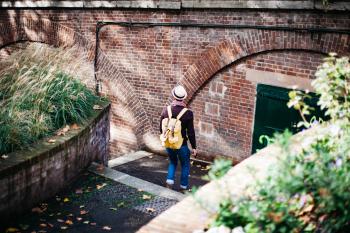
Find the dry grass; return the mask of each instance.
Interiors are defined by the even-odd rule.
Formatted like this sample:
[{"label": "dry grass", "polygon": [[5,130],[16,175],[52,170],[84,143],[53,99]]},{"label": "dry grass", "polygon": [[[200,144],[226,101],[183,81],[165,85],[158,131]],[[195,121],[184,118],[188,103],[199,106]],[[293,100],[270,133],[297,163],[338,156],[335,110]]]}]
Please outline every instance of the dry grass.
[{"label": "dry grass", "polygon": [[45,45],[37,44],[31,44],[25,49],[14,53],[6,59],[0,62],[0,154],[7,153],[18,149],[22,149],[40,138],[48,135],[57,129],[67,124],[76,123],[81,123],[92,114],[94,104],[100,100],[82,83],[89,84],[93,79],[91,72],[91,66],[85,62],[74,48],[67,49],[57,48],[51,48]]}]

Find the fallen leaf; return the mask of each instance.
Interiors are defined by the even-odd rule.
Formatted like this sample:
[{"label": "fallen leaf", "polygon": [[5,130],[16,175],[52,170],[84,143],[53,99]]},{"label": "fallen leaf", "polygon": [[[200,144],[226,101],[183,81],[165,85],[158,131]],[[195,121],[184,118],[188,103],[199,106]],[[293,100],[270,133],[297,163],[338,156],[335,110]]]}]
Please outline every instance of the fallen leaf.
[{"label": "fallen leaf", "polygon": [[83,190],[82,189],[78,189],[74,192],[77,194],[83,194]]},{"label": "fallen leaf", "polygon": [[80,205],[79,208],[84,208],[86,206],[84,205]]},{"label": "fallen leaf", "polygon": [[47,227],[47,224],[41,223],[39,226],[44,228]]},{"label": "fallen leaf", "polygon": [[19,224],[19,226],[22,230],[26,230],[31,226],[24,224]]},{"label": "fallen leaf", "polygon": [[149,200],[153,197],[150,195],[149,195],[144,194],[142,197],[143,200]]},{"label": "fallen leaf", "polygon": [[59,219],[57,219],[58,222],[63,223],[64,221],[65,220]]},{"label": "fallen leaf", "polygon": [[309,216],[306,215],[299,218],[303,221],[304,225],[305,224],[309,223],[311,219]]},{"label": "fallen leaf", "polygon": [[54,227],[54,225],[50,223],[48,223],[48,226],[52,228]]},{"label": "fallen leaf", "polygon": [[89,221],[85,221],[82,223],[86,224],[89,224]]},{"label": "fallen leaf", "polygon": [[63,202],[69,202],[69,198],[65,197],[67,198],[64,198]]},{"label": "fallen leaf", "polygon": [[4,155],[1,156],[2,159],[6,159],[10,156],[4,154]]},{"label": "fallen leaf", "polygon": [[58,136],[65,135],[65,133],[69,131],[70,130],[70,126],[68,125],[65,126],[65,127],[57,131],[56,135]]},{"label": "fallen leaf", "polygon": [[111,207],[110,210],[117,211],[117,208],[115,208]]},{"label": "fallen leaf", "polygon": [[323,222],[327,217],[326,213],[325,215],[322,215],[321,218],[320,216],[318,220],[321,222]]},{"label": "fallen leaf", "polygon": [[268,216],[274,221],[272,222],[279,223],[282,221],[282,217],[283,217],[282,213],[274,213],[270,212],[272,213],[268,213]]},{"label": "fallen leaf", "polygon": [[112,228],[108,226],[105,226],[101,229],[105,230],[110,231]]},{"label": "fallen leaf", "polygon": [[70,217],[73,217],[73,214],[71,213],[66,216]]},{"label": "fallen leaf", "polygon": [[18,232],[19,230],[19,229],[11,227],[10,227],[6,229],[6,233]]},{"label": "fallen leaf", "polygon": [[140,189],[136,190],[139,192],[143,192],[145,190]]},{"label": "fallen leaf", "polygon": [[32,207],[32,212],[35,213],[42,213],[43,211],[41,208],[37,207],[33,208]]},{"label": "fallen leaf", "polygon": [[80,213],[80,215],[84,215],[88,213],[89,212],[85,210],[81,210]]},{"label": "fallen leaf", "polygon": [[123,202],[121,202],[117,204],[117,207],[124,207],[125,205],[125,203]]},{"label": "fallen leaf", "polygon": [[97,190],[101,189],[102,188],[108,184],[104,183],[100,185],[96,185]]},{"label": "fallen leaf", "polygon": [[97,225],[95,224],[97,223],[93,222],[91,223],[90,224],[90,225],[95,226]]},{"label": "fallen leaf", "polygon": [[80,217],[75,218],[79,221],[81,221],[83,219]]},{"label": "fallen leaf", "polygon": [[66,125],[62,130],[64,133],[69,131],[70,127],[69,125]]},{"label": "fallen leaf", "polygon": [[99,105],[94,105],[93,108],[95,110],[102,110],[103,108]]},{"label": "fallen leaf", "polygon": [[146,210],[148,213],[152,213],[156,211],[154,208],[146,208]]},{"label": "fallen leaf", "polygon": [[67,220],[66,219],[65,224],[69,225],[73,225],[73,222],[71,220]]},{"label": "fallen leaf", "polygon": [[102,164],[98,164],[100,165],[95,169],[98,171],[103,171],[105,168]]},{"label": "fallen leaf", "polygon": [[46,142],[51,143],[55,143],[57,141],[54,139],[50,139]]},{"label": "fallen leaf", "polygon": [[325,198],[329,196],[330,194],[329,190],[326,188],[320,188],[319,191],[321,197]]},{"label": "fallen leaf", "polygon": [[55,215],[60,216],[62,214],[59,212]]},{"label": "fallen leaf", "polygon": [[76,123],[72,125],[71,128],[71,129],[76,130],[81,128],[79,127]]},{"label": "fallen leaf", "polygon": [[66,226],[61,226],[61,229],[64,230],[68,229],[68,227]]},{"label": "fallen leaf", "polygon": [[300,215],[305,215],[303,214],[308,213],[312,211],[314,207],[314,205],[312,204],[307,205],[304,209],[303,207],[302,211]]}]

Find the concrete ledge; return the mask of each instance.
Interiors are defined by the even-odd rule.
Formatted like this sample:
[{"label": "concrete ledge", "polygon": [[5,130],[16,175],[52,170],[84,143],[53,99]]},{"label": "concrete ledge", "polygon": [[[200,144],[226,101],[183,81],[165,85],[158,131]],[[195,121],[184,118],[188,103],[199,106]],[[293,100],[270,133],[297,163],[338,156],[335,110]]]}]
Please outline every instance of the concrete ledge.
[{"label": "concrete ledge", "polygon": [[307,90],[313,92],[314,88],[312,87],[311,82],[312,80],[284,74],[280,73],[270,72],[251,69],[247,69],[246,72],[246,79],[254,83],[258,84],[258,83],[275,86],[292,89],[297,89],[306,91]]},{"label": "concrete ledge", "polygon": [[299,0],[293,1],[276,1],[270,0],[264,1],[258,0],[236,1],[214,0],[184,0],[182,7],[185,8],[257,8],[280,9],[313,9],[314,5],[313,1],[302,0],[298,1]]},{"label": "concrete ledge", "polygon": [[130,162],[131,162],[138,159],[144,158],[144,157],[152,155],[152,153],[144,151],[136,151],[138,152],[126,154],[120,157],[115,158],[108,161],[108,167],[113,167],[124,164]]},{"label": "concrete ledge", "polygon": [[197,9],[195,8],[204,9],[280,9],[290,9],[321,10],[350,10],[350,2],[345,0],[334,0],[326,7],[323,5],[321,0],[287,0],[283,1],[279,0],[247,0],[243,1],[239,0],[114,0],[94,1],[85,0],[69,1],[61,0],[63,1],[40,0],[18,0],[16,1],[1,1],[1,7],[4,8],[80,8],[138,8],[142,9],[146,8],[155,9]]}]

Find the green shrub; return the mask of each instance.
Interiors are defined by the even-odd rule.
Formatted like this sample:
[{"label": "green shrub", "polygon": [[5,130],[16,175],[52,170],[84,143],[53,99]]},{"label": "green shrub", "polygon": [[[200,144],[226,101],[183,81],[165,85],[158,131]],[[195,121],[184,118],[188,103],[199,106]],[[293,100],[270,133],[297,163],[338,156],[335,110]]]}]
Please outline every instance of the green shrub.
[{"label": "green shrub", "polygon": [[[320,96],[319,104],[332,119],[328,122],[323,122],[306,134],[300,144],[301,150],[292,150],[290,143],[291,134],[287,132],[274,138],[273,142],[280,146],[282,153],[281,159],[274,170],[264,182],[255,184],[254,195],[245,196],[238,200],[223,200],[220,206],[212,225],[217,226],[223,225],[232,228],[242,226],[246,233],[291,233],[308,232],[331,233],[343,233],[350,232],[350,119],[349,91],[350,85],[350,66],[348,58],[336,58],[333,54],[323,65],[319,67],[313,85]],[[303,102],[304,94],[295,92],[290,95],[292,98],[289,105],[295,107],[302,114],[309,114],[309,108]],[[304,122],[303,126],[312,127],[308,122]]]},{"label": "green shrub", "polygon": [[[18,149],[22,149],[39,139],[43,137],[51,134],[56,130],[68,124],[77,123],[83,123],[93,112],[93,106],[101,100],[79,80],[71,75],[75,69],[82,65],[79,59],[74,59],[74,50],[66,50],[35,45],[31,45],[22,51],[13,54],[5,60],[0,62],[0,150],[0,154],[8,153]],[[67,72],[67,67],[70,67],[72,72]]]}]

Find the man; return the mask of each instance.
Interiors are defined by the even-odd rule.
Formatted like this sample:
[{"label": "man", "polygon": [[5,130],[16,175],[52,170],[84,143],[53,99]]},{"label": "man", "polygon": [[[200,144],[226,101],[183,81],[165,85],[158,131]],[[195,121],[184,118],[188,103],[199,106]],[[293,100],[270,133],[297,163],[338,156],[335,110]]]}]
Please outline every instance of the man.
[{"label": "man", "polygon": [[[197,155],[195,134],[193,120],[193,113],[191,110],[187,110],[180,118],[181,124],[181,133],[183,140],[182,146],[178,149],[165,148],[169,156],[169,161],[168,172],[166,182],[168,188],[172,188],[174,184],[175,178],[175,173],[177,165],[179,159],[181,166],[181,172],[180,187],[183,191],[188,189],[189,187],[190,161],[190,156],[191,152],[187,144],[188,139],[193,149],[192,153],[194,157]],[[173,102],[171,104],[171,108],[172,118],[176,118],[179,114],[187,106],[184,102],[187,96],[187,92],[183,86],[178,85],[172,90],[172,94],[174,98]],[[162,123],[163,119],[168,118],[168,111],[166,106],[162,112],[161,116],[160,125],[160,130],[162,134]]]}]

